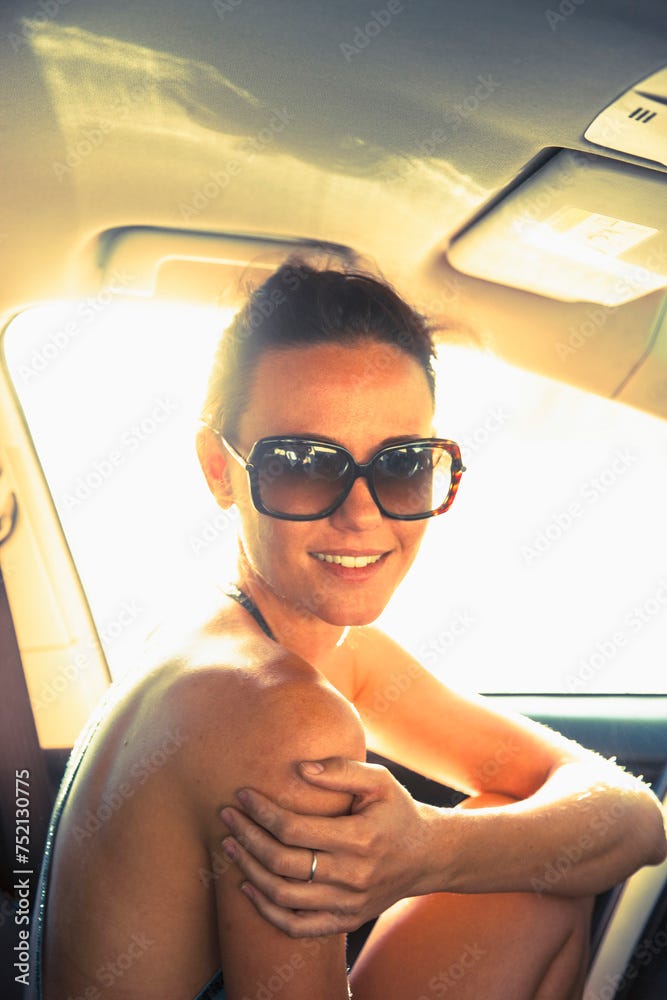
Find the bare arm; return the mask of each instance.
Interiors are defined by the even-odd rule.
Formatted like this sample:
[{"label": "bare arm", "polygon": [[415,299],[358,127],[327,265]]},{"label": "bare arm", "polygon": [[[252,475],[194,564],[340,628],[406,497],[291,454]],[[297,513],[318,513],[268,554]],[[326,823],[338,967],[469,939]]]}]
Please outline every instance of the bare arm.
[{"label": "bare arm", "polygon": [[[530,891],[571,897],[594,895],[621,881],[643,865],[660,863],[665,858],[665,835],[663,818],[659,804],[646,785],[609,762],[590,755],[573,754],[574,759],[566,758],[556,766],[536,792],[520,801],[506,805],[463,810],[456,816],[455,839],[457,846],[457,862],[450,874],[449,884],[454,891],[472,892],[489,891]],[[439,836],[447,835],[443,825]],[[502,867],[493,871],[494,862]]]},{"label": "bare arm", "polygon": [[[239,696],[218,707],[214,699],[199,708],[201,738],[189,763],[194,806],[215,879],[215,904],[221,962],[227,997],[231,1000],[253,995],[279,974],[291,998],[309,1000],[316,996],[326,1000],[342,1000],[348,996],[344,940],[330,921],[326,929],[334,936],[303,940],[290,936],[263,920],[241,888],[244,878],[230,851],[226,865],[220,863],[224,833],[220,820],[220,809],[242,785],[260,783],[277,802],[295,812],[314,813],[328,817],[344,814],[350,809],[350,794],[318,789],[305,783],[296,767],[301,755],[335,748],[357,759],[364,756],[363,734],[353,710],[329,686],[300,677],[256,685],[252,682],[243,686]],[[306,887],[313,853],[309,847],[298,851],[300,867],[295,888]],[[262,814],[267,821],[275,810]]]},{"label": "bare arm", "polygon": [[[323,850],[316,886],[307,887],[313,914],[309,924],[300,916],[301,927],[322,928],[319,912],[329,904],[338,928],[351,929],[403,896],[439,891],[477,892],[534,891],[569,896],[588,895],[605,889],[644,864],[656,864],[666,856],[662,810],[647,786],[607,761],[530,720],[499,713],[482,699],[464,697],[444,687],[391,641],[370,630],[362,630],[366,665],[355,700],[373,748],[400,762],[470,794],[475,809],[440,810],[414,802],[385,769],[340,761],[327,761],[321,773],[306,775],[310,783],[355,794],[354,815],[333,821],[315,817],[298,823],[298,833],[288,812],[280,814],[277,825],[263,824],[268,834],[256,837],[243,863],[249,878],[260,891],[255,899],[265,916],[288,928],[294,920],[286,909],[276,907],[277,871],[289,865],[289,855],[279,845],[288,829],[293,844],[299,836]],[[256,792],[246,803],[247,814],[257,821],[266,800]],[[252,825],[238,812],[234,819],[237,834],[246,836]]]},{"label": "bare arm", "polygon": [[[457,843],[457,865],[448,872],[447,887],[455,891],[516,891],[536,889],[561,895],[585,895],[602,891],[642,865],[659,863],[665,856],[665,835],[662,811],[650,788],[609,761],[529,719],[500,711],[483,698],[465,696],[446,688],[392,641],[374,630],[365,630],[367,669],[356,701],[372,746],[389,757],[477,797],[503,796],[510,805],[440,815],[432,824],[436,855],[440,853],[437,840]],[[378,710],[386,703],[387,674],[377,669],[381,653],[409,682],[391,712]],[[545,877],[558,861],[559,878]]]}]

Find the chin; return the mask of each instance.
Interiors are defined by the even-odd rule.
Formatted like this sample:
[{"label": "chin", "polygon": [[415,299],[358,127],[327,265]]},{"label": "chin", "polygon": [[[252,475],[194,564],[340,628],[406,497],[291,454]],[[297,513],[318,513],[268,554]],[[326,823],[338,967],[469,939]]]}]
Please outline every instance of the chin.
[{"label": "chin", "polygon": [[365,601],[358,597],[351,601],[332,602],[331,606],[322,609],[318,616],[323,620],[332,625],[343,627],[349,627],[369,625],[376,621],[385,609],[388,600],[371,600]]},{"label": "chin", "polygon": [[375,614],[363,614],[359,613],[353,614],[336,614],[328,615],[323,620],[332,625],[345,628],[370,625],[377,620],[382,611],[380,611]]}]

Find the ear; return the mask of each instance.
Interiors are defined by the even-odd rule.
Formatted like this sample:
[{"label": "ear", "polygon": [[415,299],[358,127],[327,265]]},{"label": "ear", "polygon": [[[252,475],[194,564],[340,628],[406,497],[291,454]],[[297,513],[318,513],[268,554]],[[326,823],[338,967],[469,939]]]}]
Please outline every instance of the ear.
[{"label": "ear", "polygon": [[219,505],[224,509],[231,507],[234,502],[229,475],[227,456],[219,438],[207,427],[203,427],[197,432],[196,443],[196,449],[200,464],[210,490]]}]

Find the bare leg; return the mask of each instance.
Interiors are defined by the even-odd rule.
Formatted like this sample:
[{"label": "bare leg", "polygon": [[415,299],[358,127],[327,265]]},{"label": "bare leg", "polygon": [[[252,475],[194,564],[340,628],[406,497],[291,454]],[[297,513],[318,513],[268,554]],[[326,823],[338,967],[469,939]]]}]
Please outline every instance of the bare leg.
[{"label": "bare leg", "polygon": [[509,893],[474,895],[445,893],[402,900],[381,916],[352,970],[351,981],[354,1000],[435,1000],[442,997],[470,1000],[572,1000],[581,996],[587,967],[591,899],[566,899],[529,893]]}]

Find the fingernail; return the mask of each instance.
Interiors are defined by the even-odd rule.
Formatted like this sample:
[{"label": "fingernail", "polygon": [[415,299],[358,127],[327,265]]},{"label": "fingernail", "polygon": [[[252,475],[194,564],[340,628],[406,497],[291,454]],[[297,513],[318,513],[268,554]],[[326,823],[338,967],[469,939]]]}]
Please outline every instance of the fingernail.
[{"label": "fingernail", "polygon": [[242,892],[249,898],[252,899],[254,898],[254,893],[253,888],[249,882],[243,882],[240,887]]},{"label": "fingernail", "polygon": [[234,815],[231,809],[225,807],[220,814],[222,820],[225,824],[231,828],[234,822]]},{"label": "fingernail", "polygon": [[324,770],[324,766],[320,762],[314,761],[309,762],[302,762],[300,766],[303,773],[314,775],[322,773]]},{"label": "fingernail", "polygon": [[244,806],[249,806],[251,802],[251,797],[249,791],[246,789],[242,789],[237,792],[237,797],[241,802]]},{"label": "fingernail", "polygon": [[228,859],[234,860],[236,856],[236,846],[234,842],[231,838],[226,838],[222,843],[223,851]]}]

